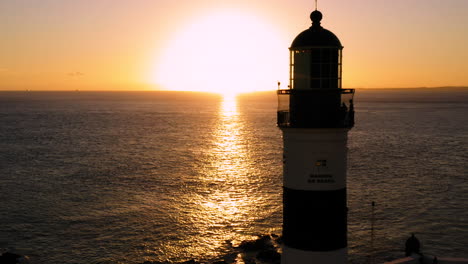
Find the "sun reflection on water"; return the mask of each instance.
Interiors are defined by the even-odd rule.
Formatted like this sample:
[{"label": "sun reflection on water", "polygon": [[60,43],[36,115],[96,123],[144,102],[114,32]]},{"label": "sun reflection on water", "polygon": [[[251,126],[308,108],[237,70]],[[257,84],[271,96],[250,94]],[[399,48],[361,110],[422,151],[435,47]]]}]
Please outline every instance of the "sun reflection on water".
[{"label": "sun reflection on water", "polygon": [[[184,164],[178,164],[171,181],[169,180],[172,196],[156,201],[165,216],[167,229],[154,248],[154,253],[159,256],[158,261],[179,262],[194,259],[204,262],[223,259],[230,263],[243,264],[243,256],[234,248],[243,241],[256,239],[258,234],[277,233],[277,229],[271,227],[271,221],[279,207],[271,205],[276,193],[271,187],[271,178],[265,177],[269,172],[265,172],[265,167],[271,168],[271,164],[262,160],[263,154],[260,155],[262,143],[255,137],[256,127],[244,112],[247,108],[239,103],[235,95],[225,95],[216,110],[214,121],[200,124],[204,129],[203,144],[195,138],[191,142],[198,142],[185,147],[184,151],[190,159]],[[191,137],[195,137],[197,133],[188,131]],[[275,200],[274,204],[280,204]]]},{"label": "sun reflection on water", "polygon": [[[192,218],[199,220],[193,222],[193,228],[203,236],[203,247],[193,247],[192,255],[206,254],[210,252],[214,254],[222,248],[238,244],[243,240],[255,238],[248,234],[249,222],[254,221],[256,216],[255,203],[260,197],[252,197],[252,190],[247,186],[253,186],[251,177],[253,168],[244,128],[244,122],[239,111],[235,95],[224,96],[220,105],[218,115],[218,122],[213,133],[212,147],[208,152],[206,163],[207,165],[200,174],[201,180],[206,186],[201,193],[192,198],[199,208],[193,212]],[[243,263],[240,259],[237,263]]]},{"label": "sun reflection on water", "polygon": [[[219,113],[219,115],[225,119],[228,118],[238,115],[237,100],[237,98],[235,94],[225,94],[223,97],[223,101],[222,101]],[[234,120],[237,121],[239,120]]]}]

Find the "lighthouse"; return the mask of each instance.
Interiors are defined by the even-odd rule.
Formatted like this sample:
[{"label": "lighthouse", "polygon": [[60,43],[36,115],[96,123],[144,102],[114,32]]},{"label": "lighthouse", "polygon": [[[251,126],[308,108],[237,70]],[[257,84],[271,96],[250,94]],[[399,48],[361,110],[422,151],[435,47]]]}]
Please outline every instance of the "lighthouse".
[{"label": "lighthouse", "polygon": [[298,35],[293,41],[290,48],[290,80],[288,88],[277,90],[278,102],[277,123],[283,134],[283,207],[283,244],[282,264],[334,264],[347,263],[347,201],[346,182],[347,160],[347,134],[354,124],[353,89],[342,89],[342,46],[336,35],[321,26],[322,13],[316,10],[311,13],[312,26]]}]

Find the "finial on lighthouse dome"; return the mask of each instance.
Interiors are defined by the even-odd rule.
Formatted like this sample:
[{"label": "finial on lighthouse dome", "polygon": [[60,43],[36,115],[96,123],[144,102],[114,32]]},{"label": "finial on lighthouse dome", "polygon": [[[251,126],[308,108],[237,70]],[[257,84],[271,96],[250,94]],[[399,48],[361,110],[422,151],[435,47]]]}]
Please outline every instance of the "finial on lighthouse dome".
[{"label": "finial on lighthouse dome", "polygon": [[318,46],[325,47],[335,47],[342,48],[341,44],[338,38],[329,30],[325,29],[321,26],[322,14],[319,10],[314,10],[310,15],[310,19],[313,21],[312,26],[308,29],[299,34],[294,40],[290,48],[309,47]]},{"label": "finial on lighthouse dome", "polygon": [[314,10],[310,15],[310,19],[312,20],[313,24],[314,25],[315,25],[319,26],[320,24],[321,19],[322,21],[323,16],[321,12],[317,10]]}]

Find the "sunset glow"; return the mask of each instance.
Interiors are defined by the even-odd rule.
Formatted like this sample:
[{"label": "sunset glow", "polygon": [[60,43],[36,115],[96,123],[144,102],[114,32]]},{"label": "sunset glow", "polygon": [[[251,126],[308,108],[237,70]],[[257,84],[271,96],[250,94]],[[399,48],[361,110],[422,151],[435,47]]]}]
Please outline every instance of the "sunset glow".
[{"label": "sunset glow", "polygon": [[[22,0],[18,1],[0,1],[0,15],[6,23],[0,23],[2,38],[0,49],[0,90],[184,90],[217,92],[224,94],[276,89],[279,80],[285,88],[289,75],[288,49],[296,35],[311,26],[309,16],[314,7],[314,1],[307,0],[287,1],[232,0],[218,1],[204,0],[196,1],[180,0],[90,1]],[[384,88],[468,86],[468,48],[468,37],[466,33],[468,0],[439,1],[435,0],[354,1],[318,0],[318,8],[323,14],[322,26],[338,36],[343,46],[343,88]]]},{"label": "sunset glow", "polygon": [[162,59],[158,61],[154,74],[153,82],[160,85],[165,89],[174,90],[215,92],[223,94],[235,94],[245,92],[271,90],[276,88],[276,82],[280,80],[286,81],[288,55],[284,48],[287,44],[286,40],[281,39],[273,27],[251,15],[238,12],[226,11],[221,11],[204,16],[190,23],[178,33],[166,48]]}]

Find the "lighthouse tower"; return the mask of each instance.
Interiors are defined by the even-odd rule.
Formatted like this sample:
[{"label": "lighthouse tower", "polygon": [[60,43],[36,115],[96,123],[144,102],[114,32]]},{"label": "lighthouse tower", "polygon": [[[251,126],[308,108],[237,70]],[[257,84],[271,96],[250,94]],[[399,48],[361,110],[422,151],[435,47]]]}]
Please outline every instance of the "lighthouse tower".
[{"label": "lighthouse tower", "polygon": [[312,26],[298,35],[294,40],[290,48],[290,81],[288,89],[278,89],[278,108],[277,123],[283,134],[284,153],[283,182],[284,187],[283,202],[284,206],[283,233],[283,247],[282,264],[334,264],[347,263],[347,211],[346,190],[347,134],[354,124],[353,89],[342,89],[342,45],[335,35],[321,26],[322,14],[316,10],[311,13]]}]

